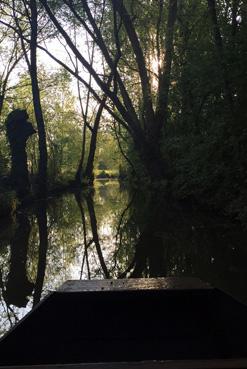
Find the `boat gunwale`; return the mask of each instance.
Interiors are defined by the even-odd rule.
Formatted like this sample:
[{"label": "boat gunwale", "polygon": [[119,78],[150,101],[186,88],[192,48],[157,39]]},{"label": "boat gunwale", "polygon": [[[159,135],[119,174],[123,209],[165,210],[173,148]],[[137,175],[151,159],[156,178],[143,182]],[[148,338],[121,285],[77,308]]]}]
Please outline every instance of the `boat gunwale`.
[{"label": "boat gunwale", "polygon": [[16,366],[0,366],[1,369],[247,369],[247,358],[237,359],[223,359],[201,360],[176,360],[154,361],[131,362],[91,363],[63,364],[30,365]]}]

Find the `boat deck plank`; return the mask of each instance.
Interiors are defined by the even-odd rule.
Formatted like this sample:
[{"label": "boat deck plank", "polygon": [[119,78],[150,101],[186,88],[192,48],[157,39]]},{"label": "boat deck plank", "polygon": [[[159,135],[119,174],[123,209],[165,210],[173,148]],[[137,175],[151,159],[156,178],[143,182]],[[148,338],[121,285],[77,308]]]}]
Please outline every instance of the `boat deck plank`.
[{"label": "boat deck plank", "polygon": [[208,360],[180,360],[157,362],[143,362],[109,363],[93,363],[71,364],[44,365],[18,366],[8,366],[0,367],[2,369],[68,369],[247,369],[247,357],[246,359]]},{"label": "boat deck plank", "polygon": [[58,290],[58,292],[86,292],[93,291],[91,292],[102,291],[108,291],[141,290],[175,290],[188,289],[186,290],[195,289],[208,289],[213,288],[207,283],[203,282],[199,279],[195,278],[187,277],[182,278],[178,277],[169,277],[165,278],[150,278],[146,279],[142,278],[129,279],[125,279],[93,280],[69,280],[62,285]]}]

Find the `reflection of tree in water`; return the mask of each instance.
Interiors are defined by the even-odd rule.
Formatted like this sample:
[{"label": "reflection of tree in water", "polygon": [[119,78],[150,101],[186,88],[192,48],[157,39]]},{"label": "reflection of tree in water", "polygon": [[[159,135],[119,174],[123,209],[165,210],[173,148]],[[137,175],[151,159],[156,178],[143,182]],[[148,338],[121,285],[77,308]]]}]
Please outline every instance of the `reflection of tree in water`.
[{"label": "reflection of tree in water", "polygon": [[[86,265],[88,278],[94,277],[100,273],[95,269],[95,264],[90,254],[95,250],[99,262],[100,268],[104,278],[148,277],[154,277],[171,275],[173,269],[179,270],[181,263],[180,254],[176,255],[178,244],[181,253],[180,237],[183,244],[184,230],[179,237],[177,229],[185,222],[183,213],[179,214],[179,209],[168,201],[153,193],[149,194],[139,192],[137,196],[134,194],[123,210],[119,212],[114,218],[115,238],[111,237],[111,245],[105,245],[112,249],[111,260],[108,255],[103,255],[102,248],[104,244],[100,230],[104,217],[110,221],[110,213],[107,213],[106,202],[104,204],[105,214],[99,218],[99,223],[95,216],[100,214],[99,209],[95,208],[93,197],[91,195],[81,196],[76,193],[76,200],[81,212],[84,249],[82,260],[81,279]],[[188,249],[184,252],[190,254],[191,249]],[[191,226],[187,224],[184,229]],[[191,258],[186,256],[187,261]],[[102,197],[102,190],[100,194]],[[106,194],[106,188],[104,188]]]},{"label": "reflection of tree in water", "polygon": [[[150,277],[159,276],[164,276],[166,273],[166,259],[164,254],[163,241],[162,236],[159,229],[163,227],[163,212],[161,211],[162,205],[158,202],[154,203],[152,198],[145,206],[145,223],[138,224],[138,220],[140,209],[143,211],[143,202],[139,209],[139,204],[134,202],[134,195],[124,208],[115,219],[115,239],[112,236],[110,248],[114,250],[111,256],[111,260],[109,260],[109,255],[103,256],[100,229],[101,222],[97,223],[96,212],[93,199],[91,195],[81,196],[77,193],[75,197],[81,213],[84,250],[82,259],[81,278],[85,267],[87,268],[87,274],[90,279],[92,276],[92,268],[95,273],[95,266],[92,262],[92,258],[89,258],[89,254],[92,253],[92,247],[96,252],[104,278],[116,278],[150,276]],[[83,209],[86,205],[86,211]],[[102,190],[100,194],[102,197]],[[88,217],[84,214],[87,213]]]},{"label": "reflection of tree in water", "polygon": [[27,276],[26,266],[27,258],[28,246],[30,231],[30,223],[27,216],[23,213],[18,213],[17,218],[18,226],[16,230],[13,238],[11,242],[11,249],[10,268],[5,289],[3,293],[3,296],[8,306],[9,305],[14,305],[18,307],[25,307],[28,301],[27,297],[31,295],[34,285],[29,280]]},{"label": "reflection of tree in water", "polygon": [[[143,193],[139,191],[128,203],[127,198],[117,192],[117,187],[111,188],[108,194],[105,186],[104,205],[101,200],[102,193],[95,192],[94,197],[84,193],[75,195],[76,202],[69,196],[56,204],[56,210],[49,207],[50,248],[47,255],[48,241],[46,205],[41,203],[35,209],[39,235],[38,251],[35,262],[37,269],[34,293],[34,305],[40,300],[44,283],[52,289],[62,283],[65,279],[74,278],[115,278],[138,277],[177,276],[196,276],[220,286],[221,281],[231,277],[235,281],[240,272],[245,279],[247,272],[245,267],[244,246],[244,238],[236,241],[237,237],[241,237],[239,231],[234,234],[232,223],[228,227],[225,221],[220,225],[217,221],[223,221],[215,217],[211,219],[208,215],[198,214],[198,210],[194,211],[186,209],[182,206],[155,193]],[[45,279],[45,271],[48,266],[49,277]],[[32,279],[35,280],[34,272]]]},{"label": "reflection of tree in water", "polygon": [[[132,255],[132,260],[128,259],[125,271],[122,262],[121,269],[117,259],[118,270],[117,274],[119,278],[131,277],[186,276],[195,276],[229,291],[240,290],[239,284],[236,280],[245,281],[247,277],[247,271],[245,267],[247,256],[247,251],[245,245],[246,236],[240,228],[225,219],[204,212],[200,213],[198,209],[189,208],[183,204],[176,203],[174,200],[163,197],[158,193],[153,192],[145,193],[138,191],[133,202],[123,216],[118,227],[118,243],[115,254],[116,259],[120,258],[126,248]],[[242,285],[242,295],[244,290]]]},{"label": "reflection of tree in water", "polygon": [[[10,256],[7,271],[3,273],[0,269],[0,287],[2,292],[1,307],[1,328],[4,332],[5,327],[12,326],[17,323],[22,314],[20,308],[26,308],[32,294],[33,294],[33,305],[37,304],[40,300],[43,287],[46,264],[46,255],[48,243],[47,227],[46,204],[43,202],[39,202],[36,206],[36,216],[38,227],[39,249],[37,259],[31,261],[37,264],[37,273],[35,283],[31,282],[28,277],[27,267],[28,251],[33,248],[33,244],[29,246],[31,231],[31,226],[29,218],[25,212],[18,212],[16,218],[17,225],[14,233],[9,242],[10,246]],[[30,308],[30,303],[28,308]]]},{"label": "reflection of tree in water", "polygon": [[33,304],[34,306],[40,301],[44,282],[46,267],[46,259],[48,247],[48,240],[47,217],[47,206],[46,199],[38,203],[36,207],[36,213],[38,225],[39,233],[39,250],[38,263],[36,280],[33,299]]},{"label": "reflection of tree in water", "polygon": [[[119,274],[119,278],[130,277],[136,278],[139,277],[153,277],[166,276],[167,270],[167,263],[163,241],[163,235],[161,230],[164,230],[164,210],[162,201],[156,201],[157,199],[155,195],[153,196],[145,196],[141,200],[139,196],[134,196],[133,200],[133,204],[129,204],[130,210],[130,216],[127,222],[128,227],[134,227],[134,234],[138,236],[133,244],[134,250],[134,255],[126,270]],[[120,236],[119,238],[120,242],[123,238],[123,229],[119,229]],[[123,227],[120,223],[120,228],[125,228],[126,232],[126,223]]]},{"label": "reflection of tree in water", "polygon": [[[17,227],[12,227],[2,242],[6,247],[1,248],[1,288],[8,301],[16,302],[20,306],[24,306],[29,295],[33,294],[33,304],[36,304],[48,289],[55,288],[68,279],[89,278],[110,278],[172,276],[195,276],[211,283],[247,300],[245,283],[247,276],[246,259],[247,261],[246,235],[237,227],[223,219],[206,214],[200,214],[198,210],[188,209],[153,193],[143,193],[139,190],[134,197],[124,191],[122,193],[115,184],[104,187],[104,191],[96,189],[93,197],[86,193],[76,194],[76,198],[70,194],[50,201],[48,209],[46,203],[41,202],[28,211],[31,216],[25,219],[25,214],[19,214]],[[30,302],[25,309],[19,309],[12,305],[6,307],[3,298],[0,307],[2,331],[6,330],[12,324],[3,324],[10,316],[13,323],[31,308]],[[29,285],[27,275],[34,281],[34,285]],[[10,292],[11,284],[14,288],[12,297]],[[30,244],[29,251],[27,246],[28,238]],[[31,223],[32,229],[29,237]]]},{"label": "reflection of tree in water", "polygon": [[85,214],[81,197],[81,193],[80,192],[76,192],[75,195],[75,199],[78,206],[80,210],[82,222],[83,238],[84,247],[84,251],[81,268],[80,275],[80,279],[82,279],[82,276],[85,263],[86,263],[88,279],[90,280],[91,278],[91,274],[88,256],[88,250],[92,243],[93,243],[93,239],[91,238],[88,242],[87,237],[87,231],[86,227],[87,227],[86,223]]},{"label": "reflection of tree in water", "polygon": [[[0,303],[1,303],[0,308],[1,314],[0,335],[6,331],[10,327],[17,323],[19,319],[19,311],[24,310],[26,307],[29,300],[28,298],[32,293],[34,285],[29,279],[27,275],[27,263],[28,245],[31,228],[29,219],[25,213],[17,213],[16,220],[11,226],[13,232],[9,232],[9,238],[4,240],[4,244],[7,240],[6,247],[0,250],[3,252],[4,259],[1,260],[0,279],[1,296]],[[8,250],[6,255],[7,248]]]},{"label": "reflection of tree in water", "polygon": [[91,239],[87,242],[87,226],[85,218],[85,214],[83,206],[83,203],[81,198],[80,193],[76,193],[75,198],[81,212],[83,231],[84,249],[84,253],[81,270],[81,276],[82,276],[85,260],[86,262],[89,279],[91,274],[90,271],[90,267],[88,259],[88,250],[92,243],[95,247],[100,264],[105,278],[111,278],[105,262],[101,248],[98,232],[97,225],[97,221],[95,213],[94,204],[92,196],[89,193],[86,197],[87,210],[88,210],[90,222],[90,226],[92,235]]}]

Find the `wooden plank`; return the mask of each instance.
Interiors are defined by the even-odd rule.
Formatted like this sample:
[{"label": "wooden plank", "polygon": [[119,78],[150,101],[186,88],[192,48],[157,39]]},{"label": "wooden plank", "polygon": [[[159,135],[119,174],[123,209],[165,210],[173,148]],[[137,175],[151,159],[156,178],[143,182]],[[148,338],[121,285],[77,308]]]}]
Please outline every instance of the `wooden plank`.
[{"label": "wooden plank", "polygon": [[166,278],[137,278],[125,279],[93,280],[69,280],[62,285],[58,290],[58,292],[73,292],[106,291],[112,291],[135,290],[173,290],[196,289],[208,289],[212,288],[209,284],[202,282],[200,279],[187,277],[183,278],[177,277],[170,277]]},{"label": "wooden plank", "polygon": [[247,359],[232,359],[224,360],[218,359],[216,360],[180,360],[157,362],[142,362],[120,363],[107,363],[63,364],[52,365],[18,366],[8,366],[0,367],[2,369],[68,369],[247,369]]}]

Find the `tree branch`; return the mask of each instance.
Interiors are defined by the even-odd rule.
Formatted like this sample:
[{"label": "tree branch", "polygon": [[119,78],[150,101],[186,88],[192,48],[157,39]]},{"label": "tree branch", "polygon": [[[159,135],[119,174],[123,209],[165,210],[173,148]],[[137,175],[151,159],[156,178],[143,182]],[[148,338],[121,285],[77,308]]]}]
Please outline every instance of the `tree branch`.
[{"label": "tree branch", "polygon": [[51,20],[65,40],[68,45],[78,59],[82,64],[92,75],[94,79],[98,85],[102,90],[112,101],[117,108],[129,127],[133,131],[137,131],[136,123],[133,121],[132,116],[129,111],[125,108],[119,99],[110,89],[99,77],[96,71],[92,68],[90,64],[83,56],[79,51],[67,33],[60,24],[56,17],[52,12],[47,3],[47,0],[40,0],[47,13]]},{"label": "tree branch", "polygon": [[177,0],[169,0],[168,17],[166,33],[165,38],[165,59],[163,63],[163,67],[161,72],[161,76],[159,80],[158,93],[157,102],[156,117],[158,122],[157,127],[158,133],[166,122],[167,118],[168,100],[169,89],[170,85],[171,69],[173,54],[174,44],[173,46],[174,30],[177,13]]},{"label": "tree branch", "polygon": [[152,127],[154,120],[154,114],[152,102],[150,83],[149,78],[147,72],[145,60],[139,40],[134,27],[131,19],[128,13],[126,8],[124,7],[123,0],[111,0],[113,7],[115,7],[121,18],[124,24],[129,39],[135,55],[136,61],[138,66],[139,74],[141,82],[143,99],[143,106],[145,114],[146,121],[146,125]]},{"label": "tree branch", "polygon": [[89,21],[93,28],[96,36],[95,40],[96,40],[97,44],[102,52],[107,63],[111,70],[115,72],[116,78],[118,82],[121,94],[122,95],[125,106],[129,113],[134,126],[139,127],[139,121],[131,100],[122,80],[118,72],[115,67],[114,62],[111,57],[109,53],[106,45],[104,41],[101,33],[93,17],[89,7],[86,0],[81,0],[82,6],[88,17]]}]

